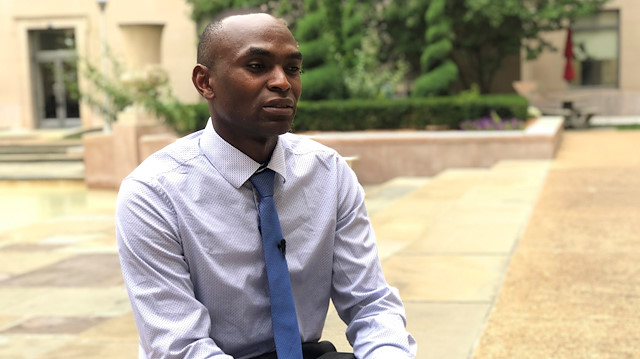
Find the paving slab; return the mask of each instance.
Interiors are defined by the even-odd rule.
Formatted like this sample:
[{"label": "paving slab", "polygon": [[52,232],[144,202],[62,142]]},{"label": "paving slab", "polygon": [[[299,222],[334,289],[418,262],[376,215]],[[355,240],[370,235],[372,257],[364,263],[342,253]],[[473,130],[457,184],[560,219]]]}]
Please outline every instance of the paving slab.
[{"label": "paving slab", "polygon": [[13,251],[2,251],[0,248],[0,287],[3,282],[24,274],[52,264],[68,257],[69,257],[69,254],[50,252],[33,252],[23,251],[19,252]]},{"label": "paving slab", "polygon": [[490,303],[477,303],[467,302],[463,303],[449,302],[418,302],[406,301],[405,306],[408,320],[407,327],[419,344],[419,358],[428,359],[464,359],[468,358],[473,346],[481,332],[488,312],[490,308]]},{"label": "paving slab", "polygon": [[36,288],[0,288],[0,315],[8,316],[18,314],[26,316],[113,316],[121,315],[130,311],[129,301],[124,287],[96,288],[61,288],[40,287]]},{"label": "paving slab", "polygon": [[461,218],[457,217],[453,219],[447,219],[433,223],[425,231],[421,240],[417,240],[402,249],[402,254],[427,254],[431,253],[442,254],[503,254],[508,255],[516,244],[523,227],[522,221],[508,220],[503,220],[493,217],[484,221],[474,218]]},{"label": "paving slab", "polygon": [[88,339],[131,340],[137,341],[138,337],[132,312],[127,312],[127,313],[107,319],[103,322],[83,332],[80,337]]},{"label": "paving slab", "polygon": [[45,353],[36,359],[76,359],[99,358],[137,359],[138,340],[92,340],[80,338],[77,338],[63,346],[58,347]]},{"label": "paving slab", "polygon": [[20,321],[24,319],[25,318],[18,315],[0,315],[0,331],[19,323]]},{"label": "paving slab", "polygon": [[[59,335],[4,335],[0,336],[0,358],[7,359],[46,359],[45,353],[52,350],[66,346],[74,341],[74,336],[58,334]],[[91,358],[90,355],[85,358]]]},{"label": "paving slab", "polygon": [[93,326],[105,321],[105,318],[95,317],[68,317],[45,316],[43,317],[32,317],[18,323],[2,331],[3,334],[77,334],[84,331]]},{"label": "paving slab", "polygon": [[64,259],[52,264],[44,265],[37,269],[13,277],[0,282],[0,287],[106,287],[124,285],[121,272],[119,268],[119,259],[117,254],[107,253],[91,253],[93,254],[76,255],[72,257]]},{"label": "paving slab", "polygon": [[454,255],[445,256],[437,255],[397,255],[384,261],[383,266],[388,282],[399,290],[403,299],[410,301],[461,302],[491,302],[501,283],[505,267],[508,261],[509,257],[496,255],[488,256]]}]

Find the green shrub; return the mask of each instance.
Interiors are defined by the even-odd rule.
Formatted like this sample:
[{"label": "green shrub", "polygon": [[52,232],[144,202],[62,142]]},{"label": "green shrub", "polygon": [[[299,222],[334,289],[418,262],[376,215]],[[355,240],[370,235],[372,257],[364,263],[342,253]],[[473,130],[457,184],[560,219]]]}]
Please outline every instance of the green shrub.
[{"label": "green shrub", "polygon": [[329,53],[331,44],[329,40],[324,37],[320,37],[320,38],[310,41],[304,43],[299,45],[300,52],[304,54],[304,59],[303,68],[314,68],[322,65],[327,59],[327,54]]},{"label": "green shrub", "polygon": [[441,97],[377,100],[358,100],[303,101],[299,102],[294,127],[294,131],[347,131],[373,129],[424,129],[426,125],[446,125],[453,129],[459,128],[459,124],[466,119],[480,118],[487,115],[493,110],[502,117],[511,118],[526,119],[528,102],[525,98],[515,95],[487,95],[474,97],[453,96]]},{"label": "green shrub", "polygon": [[442,39],[438,41],[433,43],[426,47],[422,54],[420,59],[422,67],[430,70],[427,72],[427,74],[431,71],[436,71],[437,67],[436,65],[439,63],[441,64],[446,61],[451,61],[446,59],[448,55],[452,50],[453,46],[452,42],[448,39]]},{"label": "green shrub", "polygon": [[210,116],[209,110],[207,102],[201,102],[190,106],[193,107],[196,118],[195,122],[196,126],[191,133],[205,128],[208,119]]},{"label": "green shrub", "polygon": [[296,29],[295,31],[297,39],[302,39],[307,40],[321,37],[322,33],[325,28],[326,15],[320,11],[311,11],[297,21]]},{"label": "green shrub", "polygon": [[615,127],[618,130],[624,131],[627,130],[640,130],[640,124],[628,124],[624,125],[619,125]]},{"label": "green shrub", "polygon": [[458,68],[451,60],[447,60],[439,66],[417,78],[415,82],[411,96],[416,97],[423,97],[435,94],[442,94],[448,92],[449,86],[452,82],[456,80],[458,76]]},{"label": "green shrub", "polygon": [[346,97],[346,90],[344,82],[344,77],[342,71],[339,66],[332,64],[328,64],[308,70],[301,76],[302,86],[303,86],[302,97],[305,100],[315,100],[338,99]]},{"label": "green shrub", "polygon": [[[373,129],[424,129],[426,125],[446,125],[453,129],[457,129],[462,121],[487,116],[493,109],[502,118],[516,118],[522,120],[526,119],[528,103],[525,98],[515,95],[463,95],[457,96],[399,99],[383,99],[371,100],[365,99],[310,101],[299,101],[293,127],[295,131],[349,131]],[[193,132],[204,128],[210,115],[207,102],[202,102],[191,105],[184,105],[190,108],[180,113],[194,118],[185,117],[177,124],[169,123],[182,134]]]}]

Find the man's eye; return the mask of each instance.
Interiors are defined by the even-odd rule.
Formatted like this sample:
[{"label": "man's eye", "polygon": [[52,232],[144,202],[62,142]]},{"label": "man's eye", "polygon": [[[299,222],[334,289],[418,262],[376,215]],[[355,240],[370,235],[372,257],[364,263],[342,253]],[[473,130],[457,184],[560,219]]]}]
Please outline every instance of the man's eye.
[{"label": "man's eye", "polygon": [[291,74],[302,74],[304,72],[302,68],[295,66],[291,66],[287,68],[287,72],[289,72]]},{"label": "man's eye", "polygon": [[247,65],[248,68],[254,71],[259,71],[264,69],[266,67],[262,64],[256,63],[252,63]]}]

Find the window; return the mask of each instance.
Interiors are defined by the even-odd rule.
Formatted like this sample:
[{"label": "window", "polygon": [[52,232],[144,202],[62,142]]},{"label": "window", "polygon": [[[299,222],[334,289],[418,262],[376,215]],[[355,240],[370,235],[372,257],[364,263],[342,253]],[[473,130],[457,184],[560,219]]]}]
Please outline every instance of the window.
[{"label": "window", "polygon": [[77,97],[72,91],[78,87],[77,74],[77,62],[75,50],[75,31],[71,29],[50,29],[46,30],[29,30],[32,54],[32,71],[35,102],[35,111],[38,121],[38,127],[45,128],[71,127],[80,125],[80,105]]},{"label": "window", "polygon": [[619,29],[619,11],[602,11],[590,17],[576,20],[572,25],[574,58],[573,63],[576,77],[571,81],[571,85],[581,87],[587,86],[608,87],[618,87]]}]

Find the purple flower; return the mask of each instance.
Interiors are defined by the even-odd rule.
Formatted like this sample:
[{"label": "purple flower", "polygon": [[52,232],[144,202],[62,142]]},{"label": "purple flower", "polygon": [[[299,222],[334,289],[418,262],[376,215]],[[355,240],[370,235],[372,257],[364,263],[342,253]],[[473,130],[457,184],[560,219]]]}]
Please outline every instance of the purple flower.
[{"label": "purple flower", "polygon": [[524,128],[524,122],[516,118],[505,119],[501,119],[494,111],[490,116],[484,116],[479,119],[466,119],[460,123],[460,129],[463,130],[519,130]]}]

